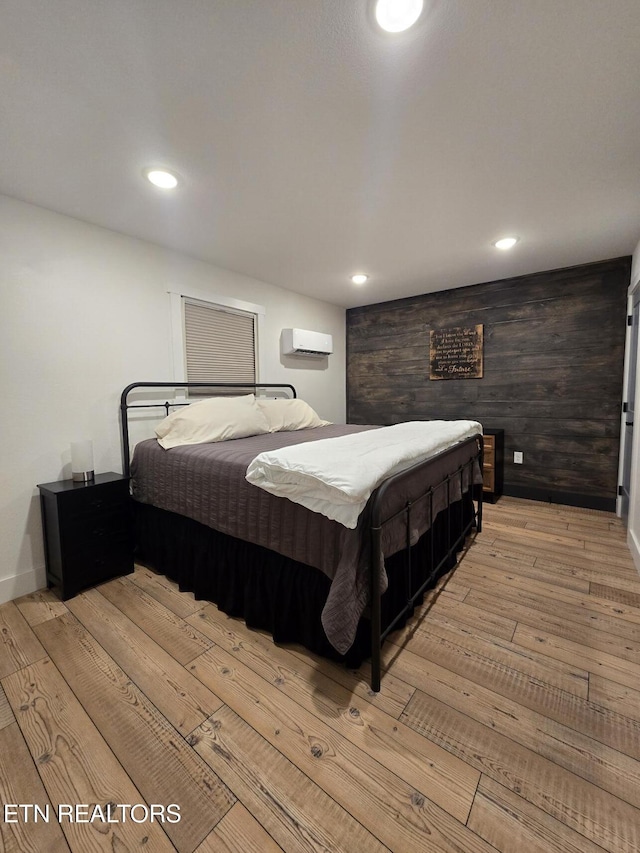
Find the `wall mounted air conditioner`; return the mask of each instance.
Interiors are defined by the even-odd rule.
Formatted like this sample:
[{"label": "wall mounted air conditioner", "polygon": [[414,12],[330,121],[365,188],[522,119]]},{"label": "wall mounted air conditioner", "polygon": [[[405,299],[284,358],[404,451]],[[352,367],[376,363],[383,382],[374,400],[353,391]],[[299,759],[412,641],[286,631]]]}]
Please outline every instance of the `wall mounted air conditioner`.
[{"label": "wall mounted air conditioner", "polygon": [[283,329],[281,337],[282,353],[286,355],[325,356],[333,353],[333,344],[331,335],[317,332],[299,329]]}]

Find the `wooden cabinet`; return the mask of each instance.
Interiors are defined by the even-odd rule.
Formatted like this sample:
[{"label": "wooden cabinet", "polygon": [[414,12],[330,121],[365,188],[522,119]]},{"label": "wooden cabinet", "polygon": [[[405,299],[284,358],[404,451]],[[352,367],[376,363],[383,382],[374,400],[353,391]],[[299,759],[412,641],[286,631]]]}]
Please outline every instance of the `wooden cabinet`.
[{"label": "wooden cabinet", "polygon": [[483,460],[483,498],[494,503],[503,494],[504,458],[504,429],[484,429],[483,444],[484,453]]},{"label": "wooden cabinet", "polygon": [[129,478],[115,473],[98,474],[93,481],[82,483],[67,480],[39,485],[43,524],[47,581],[49,587],[57,587],[63,600],[71,598],[84,588],[133,571],[133,533],[131,499],[129,493]]}]

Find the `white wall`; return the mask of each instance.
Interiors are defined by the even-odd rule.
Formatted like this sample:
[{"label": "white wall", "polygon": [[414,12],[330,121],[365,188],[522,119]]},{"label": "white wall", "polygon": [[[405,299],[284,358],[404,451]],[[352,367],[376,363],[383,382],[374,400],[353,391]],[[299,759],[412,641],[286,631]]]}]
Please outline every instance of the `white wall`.
[{"label": "white wall", "polygon": [[[121,471],[118,407],[120,391],[132,381],[172,380],[169,289],[233,297],[266,306],[261,342],[262,382],[289,382],[326,420],[345,422],[345,309],[285,290],[41,208],[0,196],[0,363],[2,367],[0,453],[2,477],[2,508],[0,512],[0,603],[46,585],[37,484],[70,477],[70,441],[92,438],[96,472]],[[292,326],[332,333],[335,352],[328,360],[281,359],[279,347],[280,329]]]},{"label": "white wall", "polygon": [[[632,459],[631,468],[631,487],[628,526],[628,543],[637,569],[640,573],[640,424],[636,423],[633,432]],[[633,255],[630,289],[630,294],[640,286],[640,241]],[[636,408],[640,402],[640,347],[637,354],[638,362],[636,374],[636,390],[635,394]]]}]

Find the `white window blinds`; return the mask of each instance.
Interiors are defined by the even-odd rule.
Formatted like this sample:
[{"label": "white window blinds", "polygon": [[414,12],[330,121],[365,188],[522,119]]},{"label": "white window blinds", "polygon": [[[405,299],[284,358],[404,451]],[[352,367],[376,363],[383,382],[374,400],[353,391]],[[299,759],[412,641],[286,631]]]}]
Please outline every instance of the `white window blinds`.
[{"label": "white window blinds", "polygon": [[185,348],[187,375],[187,381],[204,381],[250,383],[256,383],[255,330],[256,318],[254,314],[238,311],[213,304],[184,299]]}]

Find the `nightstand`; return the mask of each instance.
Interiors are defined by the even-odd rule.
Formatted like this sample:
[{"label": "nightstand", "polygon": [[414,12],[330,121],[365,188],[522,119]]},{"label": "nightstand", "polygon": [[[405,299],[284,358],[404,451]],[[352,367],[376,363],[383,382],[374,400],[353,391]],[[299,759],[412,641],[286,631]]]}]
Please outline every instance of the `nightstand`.
[{"label": "nightstand", "polygon": [[484,429],[483,442],[483,499],[488,500],[494,504],[503,493],[504,449],[504,429],[488,429]]},{"label": "nightstand", "polygon": [[49,587],[58,587],[62,601],[72,597],[81,590],[114,577],[133,572],[133,530],[129,478],[122,475],[113,472],[96,475],[94,481],[78,482],[67,480],[38,485],[40,491],[45,551],[47,582]]}]

